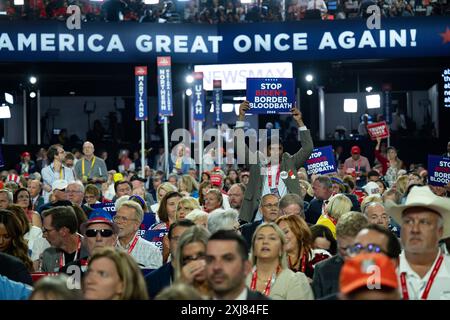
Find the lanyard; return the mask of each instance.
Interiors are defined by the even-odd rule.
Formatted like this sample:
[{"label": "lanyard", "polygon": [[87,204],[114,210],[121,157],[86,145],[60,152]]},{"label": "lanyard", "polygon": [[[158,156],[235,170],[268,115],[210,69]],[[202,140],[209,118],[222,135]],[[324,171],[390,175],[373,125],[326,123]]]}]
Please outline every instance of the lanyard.
[{"label": "lanyard", "polygon": [[[270,168],[270,174],[268,176],[268,181],[269,189],[273,188],[272,187],[272,166],[269,164],[268,168]],[[278,187],[280,176],[280,164],[278,164],[278,166],[276,176],[275,187]]]},{"label": "lanyard", "polygon": [[359,172],[361,169],[361,159],[359,159],[358,162],[358,166],[356,166],[356,162],[354,161],[355,172]]},{"label": "lanyard", "polygon": [[[276,270],[268,280],[267,283],[266,288],[265,288],[263,293],[265,296],[269,296],[271,288],[276,279],[276,277],[280,270],[280,266],[278,266]],[[257,276],[257,270],[255,265],[252,271],[252,279],[250,289],[254,291],[256,290]]]},{"label": "lanyard", "polygon": [[135,237],[133,241],[128,250],[128,254],[132,254],[131,253],[135,247],[139,237],[136,234]]},{"label": "lanyard", "polygon": [[[81,242],[80,237],[78,237],[77,246],[77,251],[76,249],[75,255],[73,261],[75,261],[76,260],[78,255],[80,251],[81,246]],[[59,264],[60,270],[64,265],[65,267],[65,257],[63,251],[60,255]]]},{"label": "lanyard", "polygon": [[[87,179],[90,175],[95,163],[96,158],[95,155],[91,161],[91,166],[87,175],[86,177]],[[85,176],[85,159],[86,161],[85,157],[82,161],[82,176]]]},{"label": "lanyard", "polygon": [[[64,180],[65,174],[63,168],[63,166],[61,166],[60,172],[59,179]],[[55,173],[54,168],[55,167],[50,167],[53,173]]]},{"label": "lanyard", "polygon": [[299,271],[303,273],[305,273],[306,267],[306,254],[304,254],[301,259],[300,268],[301,269],[297,270],[295,268],[295,264],[293,264],[292,265],[290,256],[288,256],[289,268],[294,271]]},{"label": "lanyard", "polygon": [[[425,288],[421,298],[423,300],[427,300],[430,291],[441,265],[443,261],[444,256],[441,254],[436,263],[432,271]],[[409,300],[409,296],[407,287],[406,278],[406,272],[403,272],[400,277],[402,289],[403,300]]]}]

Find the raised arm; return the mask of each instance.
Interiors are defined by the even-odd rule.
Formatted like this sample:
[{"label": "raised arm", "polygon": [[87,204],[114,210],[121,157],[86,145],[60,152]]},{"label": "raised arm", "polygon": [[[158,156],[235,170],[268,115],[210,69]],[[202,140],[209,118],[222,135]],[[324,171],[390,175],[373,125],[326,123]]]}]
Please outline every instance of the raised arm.
[{"label": "raised arm", "polygon": [[313,150],[313,143],[312,138],[310,132],[306,127],[303,121],[302,114],[297,108],[291,109],[292,115],[298,126],[300,134],[300,142],[303,144],[300,150],[294,154],[294,164],[297,170],[304,165],[306,161],[310,156]]}]

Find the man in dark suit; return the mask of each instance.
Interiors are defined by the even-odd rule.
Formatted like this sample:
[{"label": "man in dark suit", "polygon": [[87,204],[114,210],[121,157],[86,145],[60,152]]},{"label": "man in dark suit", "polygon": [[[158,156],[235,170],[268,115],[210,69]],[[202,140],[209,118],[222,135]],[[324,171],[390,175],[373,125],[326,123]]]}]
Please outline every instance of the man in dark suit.
[{"label": "man in dark suit", "polygon": [[248,246],[251,247],[252,243],[252,238],[255,231],[258,226],[264,222],[274,222],[280,215],[279,204],[279,200],[276,195],[271,194],[267,194],[262,197],[261,201],[260,210],[264,219],[242,225],[241,230],[242,235],[246,241]]},{"label": "man in dark suit", "polygon": [[4,276],[11,280],[18,282],[24,283],[29,285],[33,285],[33,282],[31,276],[26,267],[22,262],[22,261],[15,257],[4,253],[0,252],[0,275]]},{"label": "man in dark suit", "polygon": [[209,238],[206,251],[206,270],[208,282],[210,287],[213,291],[214,299],[221,300],[267,300],[267,297],[258,292],[252,291],[247,287],[245,283],[247,275],[251,272],[251,265],[248,255],[248,248],[244,239],[233,230],[219,230]]},{"label": "man in dark suit", "polygon": [[339,277],[341,269],[347,256],[347,248],[353,245],[354,239],[360,231],[368,225],[368,220],[362,213],[356,212],[348,212],[341,216],[336,226],[336,235],[338,246],[338,254],[331,258],[318,263],[315,267],[312,286],[315,298],[316,299],[330,299],[333,295],[336,296],[339,292]]},{"label": "man in dark suit", "polygon": [[[302,167],[311,154],[313,149],[313,142],[309,131],[303,122],[302,113],[296,108],[291,109],[293,119],[295,120],[299,129],[300,140],[302,144],[302,148],[293,155],[283,151],[283,146],[280,141],[274,141],[273,137],[268,139],[267,156],[262,153],[255,150],[250,150],[245,144],[245,167],[249,168],[250,173],[248,182],[239,216],[241,220],[248,222],[254,221],[256,211],[260,203],[261,197],[268,193],[274,193],[281,197],[288,193],[294,193],[300,195],[300,184],[296,173],[300,167]],[[243,135],[242,129],[244,128],[245,113],[250,110],[249,102],[245,101],[240,105],[238,121],[236,123],[236,135]],[[238,140],[238,161],[240,158],[240,143]]]},{"label": "man in dark suit", "polygon": [[[165,264],[159,268],[155,270],[146,276],[145,279],[149,296],[150,299],[154,299],[158,293],[162,291],[165,288],[170,286],[174,279],[174,267],[173,265],[174,259],[172,258],[171,261]],[[170,244],[170,250],[171,256],[174,257],[176,248],[177,248],[178,241],[182,234],[190,227],[195,225],[192,221],[185,219],[180,219],[172,224],[169,229],[168,236]]]}]

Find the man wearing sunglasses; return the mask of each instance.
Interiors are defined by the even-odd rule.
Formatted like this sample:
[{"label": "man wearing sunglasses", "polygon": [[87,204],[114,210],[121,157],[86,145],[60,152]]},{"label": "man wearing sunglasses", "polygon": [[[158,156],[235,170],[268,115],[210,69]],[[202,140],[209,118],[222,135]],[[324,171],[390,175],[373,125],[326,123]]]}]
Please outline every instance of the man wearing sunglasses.
[{"label": "man wearing sunglasses", "polygon": [[83,241],[87,251],[85,255],[62,268],[60,272],[68,272],[70,266],[79,266],[82,272],[84,272],[87,265],[88,257],[92,255],[96,248],[111,247],[115,247],[118,238],[119,228],[114,222],[110,214],[104,210],[98,209],[92,212],[89,219],[80,226],[80,230],[84,237]]}]

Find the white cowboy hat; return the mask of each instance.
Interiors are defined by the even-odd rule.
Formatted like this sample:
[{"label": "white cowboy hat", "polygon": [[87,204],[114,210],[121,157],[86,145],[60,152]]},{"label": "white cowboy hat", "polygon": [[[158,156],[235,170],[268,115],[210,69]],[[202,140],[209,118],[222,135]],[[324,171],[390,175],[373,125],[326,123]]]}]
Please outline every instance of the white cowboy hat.
[{"label": "white cowboy hat", "polygon": [[443,227],[443,233],[442,238],[450,237],[450,199],[448,198],[438,196],[434,194],[428,186],[414,186],[411,190],[407,197],[405,204],[401,205],[397,205],[392,201],[388,201],[386,204],[386,208],[387,212],[397,223],[401,223],[403,211],[409,208],[416,207],[426,207],[438,213],[442,216],[444,222]]}]

